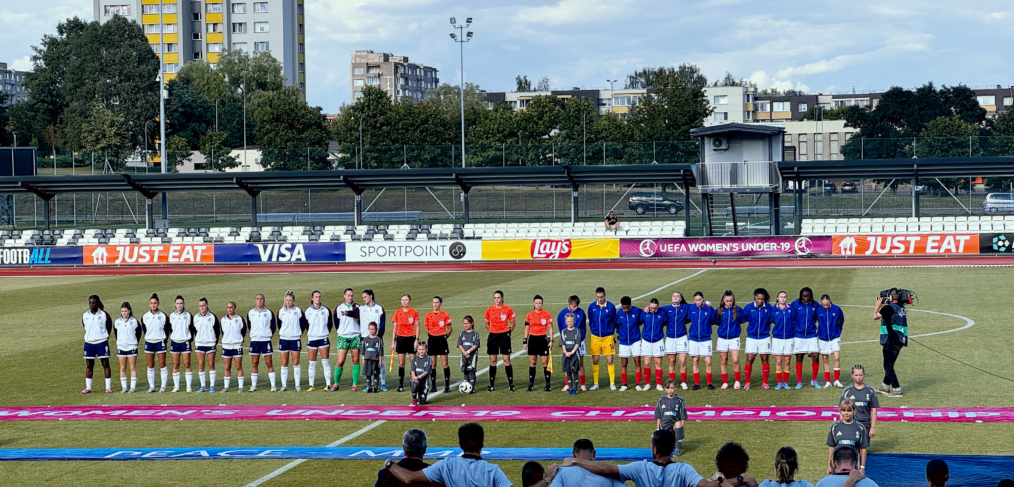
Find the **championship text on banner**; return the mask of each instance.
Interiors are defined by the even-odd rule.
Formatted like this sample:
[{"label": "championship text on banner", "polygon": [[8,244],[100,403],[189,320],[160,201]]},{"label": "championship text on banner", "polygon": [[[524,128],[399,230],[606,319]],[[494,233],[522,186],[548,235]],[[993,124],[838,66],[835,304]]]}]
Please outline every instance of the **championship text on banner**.
[{"label": "championship text on banner", "polygon": [[209,264],[215,262],[214,244],[168,244],[164,245],[111,245],[83,246],[83,265],[128,265],[161,264]]},{"label": "championship text on banner", "polygon": [[392,241],[374,242],[365,241],[361,242],[349,242],[345,244],[346,252],[346,261],[351,262],[424,262],[447,261],[478,261],[482,259],[483,251],[483,245],[477,240],[438,240],[436,241],[412,241],[396,242]]},{"label": "championship text on banner", "polygon": [[562,259],[611,259],[620,257],[620,244],[618,239],[536,239],[532,240],[482,240],[482,255],[484,260],[527,260],[534,259],[538,260],[549,259],[557,260]]},{"label": "championship text on banner", "polygon": [[761,237],[737,237],[658,239],[622,239],[620,245],[620,256],[626,258],[712,257],[779,257],[809,255],[831,255],[831,237],[759,236]]},{"label": "championship text on banner", "polygon": [[22,266],[49,265],[62,266],[81,265],[83,261],[82,247],[34,247],[30,248],[0,248],[0,266]]},{"label": "championship text on banner", "polygon": [[[0,408],[0,421],[109,420],[292,420],[375,420],[498,421],[654,421],[654,407],[517,407],[475,406],[454,407],[436,406],[419,407],[403,406],[363,406],[347,407],[325,406],[250,406],[142,406],[12,407]],[[838,407],[689,407],[688,413],[690,420],[711,421],[832,421],[838,418]],[[885,408],[878,409],[878,421],[943,422],[987,422],[1014,423],[1014,408]]]},{"label": "championship text on banner", "polygon": [[911,234],[895,235],[887,234],[885,235],[854,235],[842,236],[838,235],[833,237],[833,254],[837,256],[889,256],[978,254],[980,250],[979,234]]},{"label": "championship text on banner", "polygon": [[270,243],[227,245],[215,245],[214,263],[268,263],[325,262],[345,262],[346,244],[342,242],[321,242],[319,243]]}]

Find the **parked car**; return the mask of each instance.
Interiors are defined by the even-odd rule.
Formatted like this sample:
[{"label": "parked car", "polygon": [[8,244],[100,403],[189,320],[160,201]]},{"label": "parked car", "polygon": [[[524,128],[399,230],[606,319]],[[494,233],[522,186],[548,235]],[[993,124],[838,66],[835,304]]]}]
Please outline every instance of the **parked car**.
[{"label": "parked car", "polygon": [[1007,213],[1014,213],[1014,194],[1010,193],[988,193],[982,204],[983,212],[984,214]]},{"label": "parked car", "polygon": [[835,193],[837,188],[835,184],[827,182],[822,185],[822,190],[824,194],[833,194]]},{"label": "parked car", "polygon": [[642,215],[650,211],[665,211],[672,215],[676,214],[685,207],[681,202],[670,199],[662,194],[654,193],[631,193],[629,197],[629,209],[634,210],[636,214]]},{"label": "parked car", "polygon": [[840,189],[840,193],[856,193],[858,189],[856,184],[850,181],[842,182]]}]

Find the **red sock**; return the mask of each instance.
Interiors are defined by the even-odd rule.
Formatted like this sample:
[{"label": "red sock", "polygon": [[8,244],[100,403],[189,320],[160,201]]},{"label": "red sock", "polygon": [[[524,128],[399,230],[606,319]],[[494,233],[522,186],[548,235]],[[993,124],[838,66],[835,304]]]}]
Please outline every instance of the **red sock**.
[{"label": "red sock", "polygon": [[623,386],[627,386],[627,380],[628,374],[626,370],[622,370],[624,371],[621,371],[621,381]]},{"label": "red sock", "polygon": [[643,368],[643,372],[642,374],[644,378],[645,384],[650,384],[651,376],[651,368],[649,367],[645,367]]},{"label": "red sock", "polygon": [[824,374],[825,382],[830,382],[831,380],[831,375],[830,371],[824,371]]},{"label": "red sock", "polygon": [[736,382],[739,382],[740,380],[740,369],[739,371],[738,369],[734,371],[734,378]]},{"label": "red sock", "polygon": [[816,362],[812,362],[811,364],[812,374],[812,380],[817,380],[820,364]]},{"label": "red sock", "polygon": [[836,382],[840,381],[840,374],[841,370],[837,368],[835,368],[834,371],[834,379]]},{"label": "red sock", "polygon": [[657,384],[662,384],[663,374],[663,372],[661,368],[657,369],[655,369],[656,383]]},{"label": "red sock", "polygon": [[[728,374],[726,373],[722,373],[721,376],[723,384],[728,382]],[[709,382],[710,384],[710,381]]]},{"label": "red sock", "polygon": [[770,371],[770,365],[768,364],[762,364],[762,368],[763,384],[767,384],[768,382]]},{"label": "red sock", "polygon": [[712,384],[713,375],[712,372],[707,372],[706,374],[707,384],[710,385]]},{"label": "red sock", "polygon": [[700,384],[700,373],[698,372],[694,372],[693,375],[695,385],[699,386]]},{"label": "red sock", "polygon": [[584,374],[580,374],[579,377],[580,385],[583,386],[585,385],[586,381],[586,377]]},{"label": "red sock", "polygon": [[[675,380],[676,376],[675,372],[670,372],[669,374],[669,378],[673,380]],[[682,371],[681,376],[683,378],[683,382],[686,382],[686,373]]]},{"label": "red sock", "polygon": [[795,365],[796,372],[797,382],[801,383],[802,381],[803,366],[802,363],[798,362]]},{"label": "red sock", "polygon": [[782,372],[776,370],[775,375],[777,384],[781,384],[782,382]]},{"label": "red sock", "polygon": [[750,383],[752,372],[752,365],[748,364],[747,364],[745,365],[744,366],[744,373],[745,381],[746,383]]},{"label": "red sock", "polygon": [[[687,381],[687,372],[681,372],[681,383],[686,383]],[[675,379],[675,374],[671,374],[671,378]]]},{"label": "red sock", "polygon": [[639,370],[635,372],[635,380],[637,385],[640,385],[642,376],[642,374]]}]

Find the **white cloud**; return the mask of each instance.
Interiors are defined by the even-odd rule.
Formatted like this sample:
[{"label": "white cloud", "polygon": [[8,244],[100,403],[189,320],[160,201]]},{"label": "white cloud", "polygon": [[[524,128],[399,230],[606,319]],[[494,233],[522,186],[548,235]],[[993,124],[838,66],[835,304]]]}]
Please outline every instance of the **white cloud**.
[{"label": "white cloud", "polygon": [[548,6],[526,7],[519,9],[515,17],[516,21],[527,23],[536,23],[557,26],[569,24],[613,20],[618,16],[624,14],[628,15],[632,13],[633,0],[616,1],[596,0],[561,0],[554,5]]},{"label": "white cloud", "polygon": [[10,67],[17,71],[29,71],[33,69],[33,65],[29,56],[26,55],[20,58],[13,60]]}]

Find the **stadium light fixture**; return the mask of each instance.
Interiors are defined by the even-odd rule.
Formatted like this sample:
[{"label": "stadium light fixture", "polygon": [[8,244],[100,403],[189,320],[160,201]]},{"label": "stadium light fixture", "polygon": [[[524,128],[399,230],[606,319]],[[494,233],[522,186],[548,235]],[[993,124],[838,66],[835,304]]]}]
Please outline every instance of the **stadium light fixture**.
[{"label": "stadium light fixture", "polygon": [[456,19],[455,17],[451,17],[450,19],[450,23],[453,25],[456,24]]},{"label": "stadium light fixture", "polygon": [[465,25],[457,25],[455,17],[450,17],[452,28],[459,30],[458,34],[450,33],[450,37],[456,42],[460,44],[460,58],[461,62],[460,79],[460,104],[461,126],[461,166],[466,168],[466,157],[464,107],[464,76],[463,49],[464,43],[469,42],[473,36],[473,32],[470,31],[466,33],[465,30],[472,22],[472,17],[467,17]]}]

